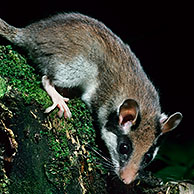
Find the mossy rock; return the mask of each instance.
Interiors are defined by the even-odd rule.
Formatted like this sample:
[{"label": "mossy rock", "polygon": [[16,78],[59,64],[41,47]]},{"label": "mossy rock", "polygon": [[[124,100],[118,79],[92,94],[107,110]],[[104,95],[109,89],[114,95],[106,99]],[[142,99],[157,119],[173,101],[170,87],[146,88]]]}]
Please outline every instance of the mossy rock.
[{"label": "mossy rock", "polygon": [[[67,120],[58,118],[56,109],[50,115],[45,115],[43,110],[52,104],[50,99],[46,92],[42,88],[40,76],[30,64],[29,66],[26,58],[13,49],[9,44],[8,46],[0,46],[0,193],[5,194],[81,194],[124,194],[128,193],[139,194],[147,193],[151,194],[160,193],[181,193],[181,183],[172,183],[162,184],[157,178],[147,175],[142,180],[138,180],[129,186],[123,184],[116,175],[110,177],[102,164],[106,161],[100,161],[94,150],[99,150],[95,131],[92,124],[92,118],[85,104],[78,98],[72,99],[67,103],[72,113],[72,118]],[[193,185],[187,185],[189,189],[193,189]]]},{"label": "mossy rock", "polygon": [[[102,165],[96,165],[97,157],[95,153],[87,148],[92,147],[96,150],[95,137],[95,132],[93,128],[91,116],[84,103],[78,98],[70,100],[68,104],[72,113],[72,118],[67,120],[58,118],[56,114],[57,109],[47,116],[43,113],[45,108],[52,104],[51,100],[43,89],[41,83],[41,78],[36,72],[34,68],[28,64],[25,58],[14,50],[9,46],[0,46],[0,104],[3,115],[0,115],[1,122],[1,130],[5,132],[4,128],[10,128],[15,136],[15,140],[19,144],[15,158],[13,155],[13,161],[1,163],[2,176],[0,178],[0,184],[3,184],[0,188],[0,194],[5,192],[13,194],[31,193],[35,194],[46,193],[100,193],[106,193],[105,189],[104,172]],[[7,145],[3,145],[0,151],[5,152],[3,148]],[[8,116],[11,112],[11,117]]]}]

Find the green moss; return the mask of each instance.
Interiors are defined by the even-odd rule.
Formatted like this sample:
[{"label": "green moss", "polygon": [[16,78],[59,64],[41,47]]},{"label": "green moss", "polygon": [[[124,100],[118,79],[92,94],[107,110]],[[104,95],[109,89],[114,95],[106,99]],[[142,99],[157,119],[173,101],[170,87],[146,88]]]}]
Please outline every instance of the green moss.
[{"label": "green moss", "polygon": [[[80,185],[80,187],[84,187],[90,193],[95,193],[95,189],[101,184],[97,185],[97,179],[102,179],[101,173],[107,172],[102,168],[102,165],[96,165],[97,156],[89,151],[87,147],[92,147],[97,149],[95,142],[95,130],[93,129],[91,116],[85,104],[79,99],[70,100],[69,107],[72,112],[72,118],[66,122],[62,120],[55,118],[52,124],[57,129],[43,132],[45,134],[49,137],[49,143],[52,150],[52,155],[50,156],[49,163],[45,164],[45,168],[47,173],[48,179],[59,188],[63,187],[65,191],[71,184]],[[93,180],[89,180],[92,175]],[[91,187],[92,184],[93,190]]]},{"label": "green moss", "polygon": [[27,63],[26,59],[21,55],[17,52],[12,49],[12,46],[8,45],[9,46],[0,46],[0,74],[2,79],[6,78],[8,82],[7,84],[17,90],[25,100],[28,104],[29,103],[33,100],[43,105],[48,106],[51,102],[45,91],[41,88],[41,81],[40,83],[41,78],[35,73],[35,69]]},{"label": "green moss", "polygon": [[[0,158],[0,164],[1,162],[0,167],[0,193],[5,194],[9,194],[8,187],[10,185],[10,181],[5,173],[5,170],[1,167],[3,167],[3,162]],[[1,149],[2,149],[0,146],[0,152],[1,154]]]},{"label": "green moss", "polygon": [[[54,110],[46,119],[38,118],[40,124],[44,126],[40,132],[40,136],[46,138],[48,143],[49,149],[51,152],[47,162],[43,166],[47,179],[61,191],[64,192],[71,193],[72,189],[80,190],[83,193],[97,193],[105,190],[105,184],[102,175],[105,171],[102,167],[102,165],[96,165],[97,156],[88,149],[88,147],[97,148],[95,142],[95,131],[92,124],[92,118],[85,104],[79,99],[73,99],[68,102],[68,105],[72,113],[72,118],[67,120],[58,118],[56,114],[58,110]],[[13,50],[11,46],[0,46],[0,98],[2,98],[12,90],[11,94],[17,96],[19,95],[23,100],[25,104],[31,104],[35,102],[38,108],[45,108],[51,105],[51,101],[48,95],[42,88],[40,76],[36,74],[35,69],[29,65],[24,57]],[[31,184],[26,182],[25,187],[26,192],[31,193]],[[25,105],[21,106],[18,109],[25,108]],[[17,182],[13,184],[17,186]],[[17,107],[17,104],[13,105]]]},{"label": "green moss", "polygon": [[5,78],[4,80],[0,75],[0,98],[2,98],[5,94],[7,90],[7,86]]}]

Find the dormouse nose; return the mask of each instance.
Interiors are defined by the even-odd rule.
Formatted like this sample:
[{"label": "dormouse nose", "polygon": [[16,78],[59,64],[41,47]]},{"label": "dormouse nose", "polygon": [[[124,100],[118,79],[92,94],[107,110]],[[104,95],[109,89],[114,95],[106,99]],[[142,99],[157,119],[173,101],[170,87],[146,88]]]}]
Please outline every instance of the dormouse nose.
[{"label": "dormouse nose", "polygon": [[120,174],[120,178],[125,184],[129,184],[133,182],[136,178],[138,174],[138,169],[133,165],[129,165],[127,166],[122,169],[121,168]]}]

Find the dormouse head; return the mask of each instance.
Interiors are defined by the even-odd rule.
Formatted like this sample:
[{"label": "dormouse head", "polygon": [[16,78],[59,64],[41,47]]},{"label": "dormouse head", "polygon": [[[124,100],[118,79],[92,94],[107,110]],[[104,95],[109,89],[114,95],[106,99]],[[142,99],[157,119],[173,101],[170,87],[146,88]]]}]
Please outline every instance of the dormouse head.
[{"label": "dormouse head", "polygon": [[180,122],[182,118],[182,114],[178,112],[173,114],[168,117],[164,114],[161,114],[157,111],[147,114],[145,110],[141,110],[141,106],[135,100],[131,99],[126,99],[118,108],[118,109],[110,113],[106,123],[102,130],[102,136],[108,148],[112,161],[114,165],[114,171],[125,184],[129,184],[135,180],[139,172],[149,164],[154,158],[159,148],[157,142],[159,136],[172,130],[177,127]]}]

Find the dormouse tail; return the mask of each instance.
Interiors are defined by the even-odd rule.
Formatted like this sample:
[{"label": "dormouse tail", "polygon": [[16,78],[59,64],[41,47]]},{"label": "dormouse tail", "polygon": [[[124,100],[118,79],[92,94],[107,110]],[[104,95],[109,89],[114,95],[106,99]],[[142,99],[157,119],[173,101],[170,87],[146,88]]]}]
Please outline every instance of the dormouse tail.
[{"label": "dormouse tail", "polygon": [[23,42],[21,38],[22,38],[22,29],[16,28],[15,27],[8,24],[3,20],[0,17],[0,36],[2,36],[8,40],[12,43],[17,44],[21,44],[19,43]]}]

